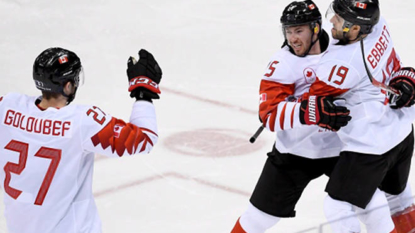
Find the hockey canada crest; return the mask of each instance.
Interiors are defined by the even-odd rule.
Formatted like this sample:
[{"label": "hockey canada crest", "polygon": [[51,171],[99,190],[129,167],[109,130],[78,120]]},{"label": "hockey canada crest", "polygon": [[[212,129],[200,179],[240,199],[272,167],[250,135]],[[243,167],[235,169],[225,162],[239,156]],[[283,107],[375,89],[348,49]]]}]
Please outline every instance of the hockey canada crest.
[{"label": "hockey canada crest", "polygon": [[308,68],[305,68],[303,72],[305,79],[306,83],[311,84],[315,82],[316,80],[316,75],[315,71],[311,68],[307,67]]}]

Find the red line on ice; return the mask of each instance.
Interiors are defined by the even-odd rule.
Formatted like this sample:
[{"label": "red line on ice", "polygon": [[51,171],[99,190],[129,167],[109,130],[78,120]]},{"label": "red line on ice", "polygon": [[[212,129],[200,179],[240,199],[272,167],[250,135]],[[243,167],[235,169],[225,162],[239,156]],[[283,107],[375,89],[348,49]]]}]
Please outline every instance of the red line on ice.
[{"label": "red line on ice", "polygon": [[174,90],[172,89],[163,87],[163,89],[161,90],[174,94],[179,95],[184,97],[193,99],[199,101],[212,104],[218,106],[227,108],[231,108],[241,112],[243,112],[251,114],[257,114],[258,112],[253,110],[242,107],[235,105],[222,102],[214,100],[212,100],[198,96],[183,92]]},{"label": "red line on ice", "polygon": [[168,172],[161,174],[148,177],[125,184],[118,186],[112,187],[108,189],[96,192],[94,194],[95,197],[99,197],[111,194],[133,187],[165,178],[166,177],[171,177],[184,180],[197,182],[199,184],[227,192],[244,196],[249,197],[250,193],[223,185],[219,184],[209,181],[198,178],[195,178],[175,172]]}]

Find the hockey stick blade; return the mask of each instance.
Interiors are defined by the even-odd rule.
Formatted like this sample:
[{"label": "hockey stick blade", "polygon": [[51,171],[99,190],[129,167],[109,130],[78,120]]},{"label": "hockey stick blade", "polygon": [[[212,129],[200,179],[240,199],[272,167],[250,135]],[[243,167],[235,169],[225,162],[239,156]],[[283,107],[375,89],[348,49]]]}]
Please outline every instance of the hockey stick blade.
[{"label": "hockey stick blade", "polygon": [[257,130],[253,136],[251,137],[249,141],[252,143],[254,143],[258,137],[262,132],[264,130],[264,126],[261,125]]}]

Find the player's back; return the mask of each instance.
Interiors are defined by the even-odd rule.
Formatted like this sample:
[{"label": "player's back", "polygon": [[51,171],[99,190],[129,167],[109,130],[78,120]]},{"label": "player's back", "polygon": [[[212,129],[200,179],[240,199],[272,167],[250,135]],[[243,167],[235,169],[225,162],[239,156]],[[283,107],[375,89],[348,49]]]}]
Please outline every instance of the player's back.
[{"label": "player's back", "polygon": [[92,195],[92,178],[94,154],[85,151],[83,147],[83,115],[85,115],[85,107],[74,105],[69,105],[60,109],[50,108],[42,111],[35,103],[36,98],[13,93],[3,97],[0,102],[0,159],[0,166],[5,171],[0,173],[1,184],[4,190],[5,215],[8,227],[10,233],[36,233],[63,232],[67,233],[84,232],[100,232],[100,222]]}]

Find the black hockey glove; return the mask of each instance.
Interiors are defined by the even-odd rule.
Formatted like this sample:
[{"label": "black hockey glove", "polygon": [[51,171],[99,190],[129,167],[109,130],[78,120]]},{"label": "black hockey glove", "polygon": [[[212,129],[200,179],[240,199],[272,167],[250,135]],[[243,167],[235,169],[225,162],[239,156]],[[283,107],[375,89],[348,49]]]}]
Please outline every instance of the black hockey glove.
[{"label": "black hockey glove", "polygon": [[394,77],[388,85],[400,91],[401,95],[397,96],[389,93],[389,99],[391,104],[390,107],[394,109],[399,109],[403,107],[408,107],[412,106],[415,102],[415,70],[410,67],[404,67],[393,75]]},{"label": "black hockey glove", "polygon": [[324,128],[334,131],[338,131],[342,127],[346,126],[351,119],[350,112],[346,107],[342,106],[337,106],[332,102],[334,101],[333,97],[327,96],[309,96],[309,98],[305,100],[301,101],[300,114],[300,121],[302,124],[313,125],[317,125]]},{"label": "black hockey glove", "polygon": [[135,98],[138,100],[146,100],[152,102],[152,99],[159,99],[160,90],[159,86],[162,76],[162,71],[152,54],[142,48],[139,53],[139,58],[138,63],[134,57],[129,57],[127,65],[127,73],[129,84],[130,97]]}]

